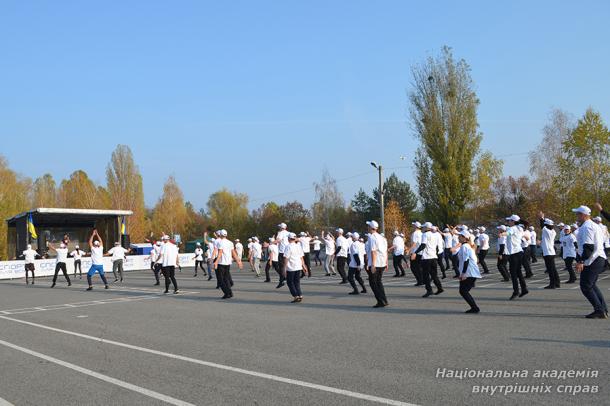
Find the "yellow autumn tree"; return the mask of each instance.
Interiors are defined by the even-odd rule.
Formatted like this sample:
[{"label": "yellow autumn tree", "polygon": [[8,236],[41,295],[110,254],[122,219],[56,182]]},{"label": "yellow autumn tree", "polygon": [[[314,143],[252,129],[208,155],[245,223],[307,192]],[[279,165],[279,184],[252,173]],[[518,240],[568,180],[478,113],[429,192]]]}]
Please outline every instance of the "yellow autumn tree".
[{"label": "yellow autumn tree", "polygon": [[103,201],[99,196],[98,189],[94,183],[83,170],[77,170],[71,174],[69,179],[65,179],[61,182],[58,193],[59,206],[67,208],[99,209],[105,207]]},{"label": "yellow autumn tree", "polygon": [[164,232],[171,235],[176,234],[183,234],[186,229],[188,221],[188,215],[184,200],[183,194],[174,177],[170,176],[165,183],[163,189],[163,193],[153,210],[152,221],[152,225],[155,232]]},{"label": "yellow autumn tree", "polygon": [[399,231],[404,232],[407,230],[407,223],[408,219],[404,213],[400,209],[399,205],[396,201],[392,200],[386,204],[385,209],[385,224],[386,234],[389,235],[395,231]]},{"label": "yellow autumn tree", "polygon": [[[4,157],[0,156],[0,250],[0,259],[8,259],[9,255],[7,251],[7,224],[4,220],[29,209],[30,202],[29,198],[32,186],[31,180],[18,175],[8,167],[8,163]],[[15,253],[10,253],[11,258]]]}]

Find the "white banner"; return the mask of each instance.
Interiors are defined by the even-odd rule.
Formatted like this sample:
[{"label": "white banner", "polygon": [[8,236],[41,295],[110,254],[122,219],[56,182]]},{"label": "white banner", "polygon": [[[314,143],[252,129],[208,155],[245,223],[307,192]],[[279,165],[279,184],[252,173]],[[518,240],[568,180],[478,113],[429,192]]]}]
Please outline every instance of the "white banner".
[{"label": "white banner", "polygon": [[[19,260],[15,261],[0,261],[0,280],[5,279],[10,279],[25,278],[25,264],[24,260]],[[124,263],[124,271],[145,270],[150,269],[150,257],[147,255],[132,255],[127,257]],[[35,276],[46,276],[53,275],[56,263],[56,259],[41,259],[35,261]],[[179,261],[181,266],[186,267],[194,267],[194,254],[190,253],[179,254]],[[87,272],[91,265],[91,260],[88,256],[81,259],[83,273]],[[110,257],[104,257],[104,268],[105,272],[112,272],[112,262]],[[66,264],[69,276],[74,274],[74,260],[69,257]]]}]

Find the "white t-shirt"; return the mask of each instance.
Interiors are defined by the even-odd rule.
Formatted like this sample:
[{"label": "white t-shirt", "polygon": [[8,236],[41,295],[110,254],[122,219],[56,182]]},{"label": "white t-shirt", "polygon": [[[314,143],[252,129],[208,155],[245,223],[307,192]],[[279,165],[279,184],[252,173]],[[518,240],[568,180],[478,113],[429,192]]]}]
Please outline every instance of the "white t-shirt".
[{"label": "white t-shirt", "polygon": [[404,255],[405,247],[404,239],[400,236],[396,236],[393,240],[392,244],[394,247],[393,255],[395,256],[399,256]]},{"label": "white t-shirt", "polygon": [[166,242],[162,247],[161,253],[162,257],[162,267],[177,266],[178,251],[178,247],[170,242]]},{"label": "white t-shirt", "polygon": [[[234,244],[234,247],[239,258],[242,258],[244,248],[242,243],[240,242]],[[248,248],[250,251],[251,247],[252,243],[248,244]]]},{"label": "white t-shirt", "polygon": [[56,263],[65,263],[67,259],[68,253],[68,249],[66,248],[58,248],[55,250],[57,255],[56,259]]},{"label": "white t-shirt", "polygon": [[336,244],[339,249],[338,253],[337,254],[338,257],[345,257],[345,259],[348,255],[348,252],[349,244],[347,239],[342,235],[340,235],[336,240]]},{"label": "white t-shirt", "polygon": [[522,236],[522,248],[527,248],[530,244],[531,238],[531,234],[529,230],[524,230]]},{"label": "white t-shirt", "polygon": [[[501,245],[505,245],[505,251],[506,249],[506,243],[507,237],[504,235],[500,235],[497,239],[497,249],[498,253],[500,251],[500,247]],[[503,253],[506,254],[506,251]]]},{"label": "white t-shirt", "polygon": [[452,236],[452,234],[450,233],[444,233],[442,234],[444,241],[444,245],[445,249],[447,249],[451,247],[453,247]]},{"label": "white t-shirt", "polygon": [[109,250],[108,253],[111,254],[113,262],[118,260],[122,260],[125,259],[125,254],[129,251],[124,248],[120,246],[115,246]]},{"label": "white t-shirt", "polygon": [[[371,254],[368,260],[370,266],[374,266],[376,268],[385,268],[387,265],[387,253],[388,249],[387,244],[387,240],[382,236],[378,233],[374,233],[370,234],[369,241],[370,248]],[[376,254],[376,260],[374,264],[372,262],[372,254],[374,251]]]},{"label": "white t-shirt", "polygon": [[300,243],[304,253],[310,253],[311,250],[310,247],[311,238],[306,236],[304,236],[299,238],[299,243]]},{"label": "white t-shirt", "polygon": [[314,251],[320,251],[321,247],[321,244],[320,240],[316,239],[314,239],[313,242],[313,247]]},{"label": "white t-shirt", "polygon": [[85,252],[84,251],[79,249],[80,250],[75,250],[70,253],[70,254],[74,259],[75,260],[81,260],[81,259],[85,254]]},{"label": "white t-shirt", "polygon": [[489,250],[490,247],[489,242],[489,236],[485,233],[483,233],[479,235],[479,242],[480,250]]},{"label": "white t-shirt", "polygon": [[195,250],[194,255],[195,253],[195,260],[199,261],[203,261],[203,253],[204,253],[202,248],[198,247]]},{"label": "white t-shirt", "polygon": [[563,259],[570,258],[576,258],[576,249],[575,244],[577,240],[573,233],[566,234],[563,232],[561,234],[560,240],[562,247],[562,255]]},{"label": "white t-shirt", "polygon": [[516,254],[523,251],[521,243],[522,243],[522,239],[523,233],[522,229],[515,225],[514,226],[508,227],[506,233],[506,254],[509,255]]},{"label": "white t-shirt", "polygon": [[207,245],[208,249],[206,255],[207,259],[213,259],[215,245],[211,241],[207,243]]},{"label": "white t-shirt", "polygon": [[410,254],[415,253],[415,252],[422,242],[422,234],[421,230],[417,229],[412,233],[411,238],[411,243],[415,245],[413,249],[412,248]]},{"label": "white t-shirt", "polygon": [[22,254],[24,256],[25,260],[25,264],[32,264],[35,262],[35,258],[38,254],[37,251],[36,251],[32,249],[26,249],[28,250],[24,250]]},{"label": "white t-shirt", "polygon": [[421,251],[419,253],[423,259],[437,259],[437,240],[432,231],[427,231],[422,234],[422,244],[425,244],[425,248]]},{"label": "white t-shirt", "polygon": [[556,254],[554,246],[556,235],[556,231],[553,229],[549,229],[543,226],[541,234],[541,245],[543,256],[555,255]]},{"label": "white t-shirt", "polygon": [[284,253],[284,258],[287,260],[286,265],[286,271],[290,272],[301,271],[303,270],[302,262],[302,258],[304,255],[301,245],[294,242],[289,243]]},{"label": "white t-shirt", "polygon": [[536,244],[537,233],[534,231],[530,231],[530,240],[529,245],[531,246],[535,246]]},{"label": "white t-shirt", "polygon": [[99,245],[101,246],[95,246],[91,247],[91,256],[92,264],[95,265],[103,265],[103,246]]},{"label": "white t-shirt", "polygon": [[279,258],[279,249],[277,244],[270,244],[268,249],[269,251],[269,255],[272,262],[277,262]]},{"label": "white t-shirt", "polygon": [[218,264],[223,265],[231,265],[233,261],[232,254],[234,247],[233,242],[225,238],[216,240],[218,243],[218,249],[223,251],[219,254],[220,256],[218,260]]},{"label": "white t-shirt", "polygon": [[468,266],[464,275],[467,277],[482,278],[478,266],[477,261],[477,257],[472,247],[468,244],[462,244],[458,252],[459,268],[458,270],[461,276],[464,268],[464,264],[468,261]]},{"label": "white t-shirt", "polygon": [[160,251],[160,247],[154,245],[150,252],[150,258],[152,263],[156,263],[159,258]]},{"label": "white t-shirt", "polygon": [[287,230],[280,230],[277,234],[277,240],[279,240],[278,246],[279,252],[280,254],[284,254],[285,250],[287,247],[289,243],[288,237],[289,233]]},{"label": "white t-shirt", "polygon": [[[350,256],[349,268],[362,268],[364,265],[364,259],[365,249],[364,244],[358,241],[354,241],[351,245],[349,250]],[[360,264],[359,266],[355,260],[356,255],[359,258]]]},{"label": "white t-shirt", "polygon": [[326,255],[334,255],[335,251],[335,240],[334,240],[329,236],[324,238],[325,246],[325,251]]},{"label": "white t-shirt", "polygon": [[600,227],[590,219],[582,224],[578,229],[577,241],[578,245],[578,254],[582,256],[585,244],[593,244],[594,246],[593,252],[589,258],[584,262],[584,266],[589,266],[599,257],[606,258],[604,247],[604,238],[603,229]]},{"label": "white t-shirt", "polygon": [[254,242],[251,247],[250,249],[252,254],[252,258],[261,259],[262,255],[262,247],[260,243],[256,242]]}]

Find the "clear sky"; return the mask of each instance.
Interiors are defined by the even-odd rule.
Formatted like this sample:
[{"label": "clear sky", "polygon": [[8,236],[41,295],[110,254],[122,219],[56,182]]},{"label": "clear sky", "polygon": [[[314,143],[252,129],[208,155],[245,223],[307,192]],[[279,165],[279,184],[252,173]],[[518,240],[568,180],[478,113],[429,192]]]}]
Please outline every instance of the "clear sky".
[{"label": "clear sky", "polygon": [[147,205],[154,204],[168,175],[175,175],[186,196],[197,207],[204,207],[209,194],[224,186],[250,195],[252,208],[271,198],[279,202],[297,199],[309,205],[313,199],[312,182],[318,180],[325,165],[337,179],[351,178],[338,183],[348,201],[360,186],[371,190],[377,179],[368,161],[375,160],[413,182],[412,158],[416,145],[408,119],[407,93],[410,86],[410,67],[448,45],[469,62],[480,100],[479,120],[484,137],[483,147],[506,159],[505,174],[522,175],[529,169],[526,153],[537,145],[550,108],[559,107],[579,116],[591,105],[610,122],[610,2],[606,1],[368,1],[4,1],[0,10],[0,153],[8,158],[12,168],[33,178],[50,171],[58,180],[81,168],[101,184],[111,152],[118,143],[130,145],[143,175]]}]

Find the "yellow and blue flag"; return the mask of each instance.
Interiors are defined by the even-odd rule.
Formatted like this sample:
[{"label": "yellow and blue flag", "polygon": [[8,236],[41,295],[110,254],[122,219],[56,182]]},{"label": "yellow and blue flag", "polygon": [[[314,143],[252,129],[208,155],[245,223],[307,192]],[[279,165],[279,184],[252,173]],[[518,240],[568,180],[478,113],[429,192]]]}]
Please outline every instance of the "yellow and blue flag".
[{"label": "yellow and blue flag", "polygon": [[35,227],[33,221],[32,214],[30,213],[27,219],[27,228],[32,238],[37,239],[37,235]]},{"label": "yellow and blue flag", "polygon": [[126,235],[126,225],[125,216],[122,217],[121,228],[121,233],[122,235]]}]

